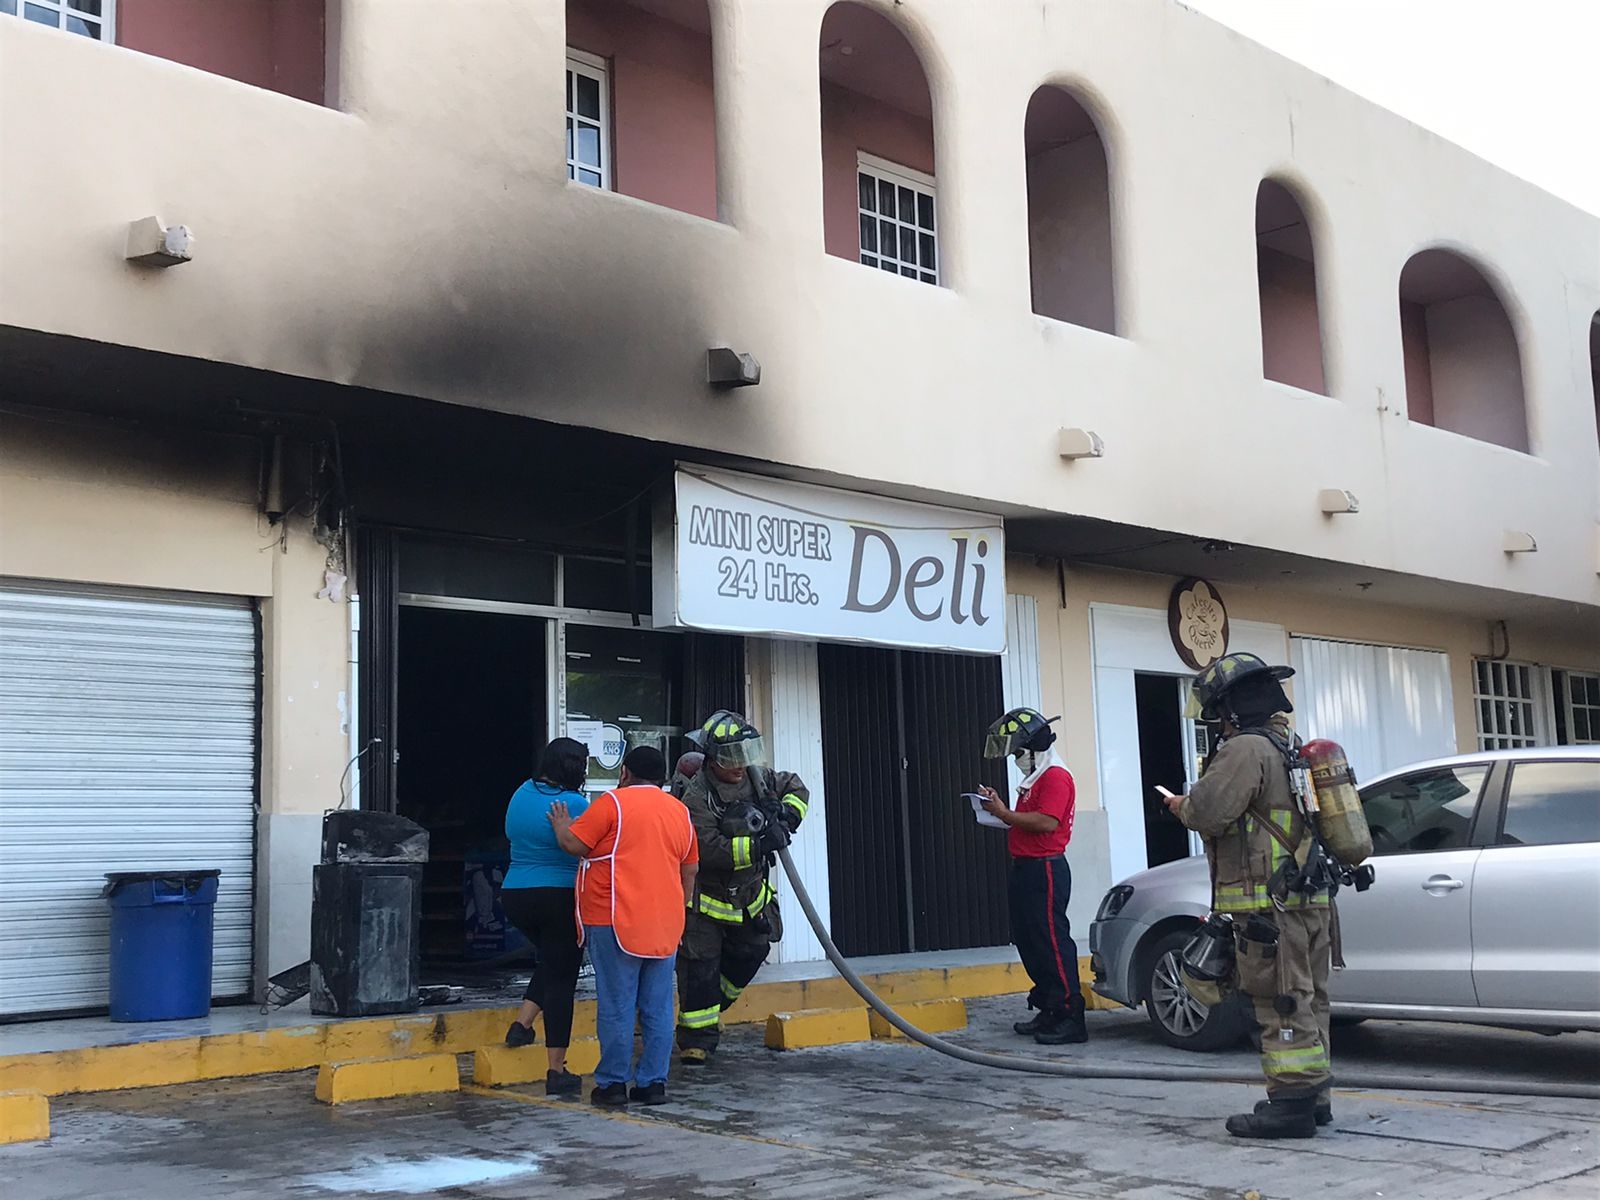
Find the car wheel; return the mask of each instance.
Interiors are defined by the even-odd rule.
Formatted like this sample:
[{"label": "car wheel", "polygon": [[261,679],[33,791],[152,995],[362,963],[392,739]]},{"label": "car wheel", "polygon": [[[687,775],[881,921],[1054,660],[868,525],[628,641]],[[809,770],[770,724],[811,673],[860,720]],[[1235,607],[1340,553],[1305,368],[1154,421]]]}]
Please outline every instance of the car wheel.
[{"label": "car wheel", "polygon": [[1171,1046],[1199,1052],[1211,1051],[1236,1044],[1244,1035],[1246,1025],[1237,995],[1229,995],[1215,1008],[1204,1006],[1187,991],[1179,973],[1181,951],[1192,935],[1181,930],[1172,932],[1159,940],[1148,955],[1144,991],[1147,1016],[1160,1039]]}]

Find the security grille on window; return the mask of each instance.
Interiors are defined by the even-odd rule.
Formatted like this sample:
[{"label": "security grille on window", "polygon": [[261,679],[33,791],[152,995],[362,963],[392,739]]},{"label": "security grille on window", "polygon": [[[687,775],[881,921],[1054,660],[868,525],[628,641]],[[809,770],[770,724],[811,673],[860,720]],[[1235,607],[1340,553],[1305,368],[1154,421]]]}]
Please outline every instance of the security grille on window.
[{"label": "security grille on window", "polygon": [[112,39],[112,12],[114,0],[0,0],[0,13],[20,16],[29,21],[109,43]]},{"label": "security grille on window", "polygon": [[568,178],[581,184],[603,189],[610,188],[609,101],[605,60],[569,49],[566,70],[566,151]]},{"label": "security grille on window", "polygon": [[1498,661],[1475,660],[1474,698],[1477,715],[1480,749],[1515,749],[1539,744],[1539,695],[1536,690],[1539,669],[1532,665]]},{"label": "security grille on window", "polygon": [[934,180],[929,176],[863,154],[858,157],[858,198],[860,233],[860,260],[863,264],[936,285],[938,281]]}]

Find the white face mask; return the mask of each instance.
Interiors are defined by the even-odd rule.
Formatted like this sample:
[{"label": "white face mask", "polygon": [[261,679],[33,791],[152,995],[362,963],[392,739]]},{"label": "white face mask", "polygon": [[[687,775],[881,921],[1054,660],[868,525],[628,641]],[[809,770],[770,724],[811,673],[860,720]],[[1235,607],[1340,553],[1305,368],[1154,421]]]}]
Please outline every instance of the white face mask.
[{"label": "white face mask", "polygon": [[1021,750],[1015,756],[1015,762],[1024,776],[1032,775],[1036,767],[1038,756],[1033,750]]}]

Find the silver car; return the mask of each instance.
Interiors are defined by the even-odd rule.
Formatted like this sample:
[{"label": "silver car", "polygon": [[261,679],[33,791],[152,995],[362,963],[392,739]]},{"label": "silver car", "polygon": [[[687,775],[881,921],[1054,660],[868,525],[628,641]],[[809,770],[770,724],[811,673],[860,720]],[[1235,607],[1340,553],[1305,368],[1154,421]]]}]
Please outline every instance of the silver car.
[{"label": "silver car", "polygon": [[[1376,882],[1366,893],[1343,888],[1337,899],[1347,967],[1333,974],[1329,993],[1335,1023],[1373,1018],[1457,1021],[1555,1031],[1600,1028],[1600,745],[1484,752],[1419,763],[1378,777],[1359,789],[1373,835]],[[1177,954],[1209,908],[1209,876],[1203,856],[1141,871],[1108,891],[1089,933],[1095,993],[1132,1008],[1142,1003],[1159,1037],[1175,1046],[1205,1051],[1238,1042],[1251,1024],[1237,994],[1212,1010],[1188,995],[1177,974]]]}]

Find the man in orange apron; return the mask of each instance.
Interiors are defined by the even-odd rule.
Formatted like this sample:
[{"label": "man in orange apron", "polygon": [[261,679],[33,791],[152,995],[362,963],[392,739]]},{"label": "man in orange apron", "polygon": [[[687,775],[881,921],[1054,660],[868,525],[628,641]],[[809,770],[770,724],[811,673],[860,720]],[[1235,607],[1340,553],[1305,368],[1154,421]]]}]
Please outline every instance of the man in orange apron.
[{"label": "man in orange apron", "polygon": [[[561,848],[581,859],[577,890],[579,931],[595,970],[597,994],[597,1030],[602,1052],[590,1101],[601,1107],[622,1107],[632,1100],[645,1104],[664,1104],[673,1040],[675,961],[698,868],[698,844],[687,809],[663,787],[667,763],[658,749],[642,745],[631,750],[623,761],[618,788],[595,798],[587,811],[574,822],[559,802],[551,805],[550,820]],[[636,1069],[633,1065],[635,1019],[643,1031],[644,1045]],[[630,1094],[626,1084],[630,1076],[636,1081]]]}]

